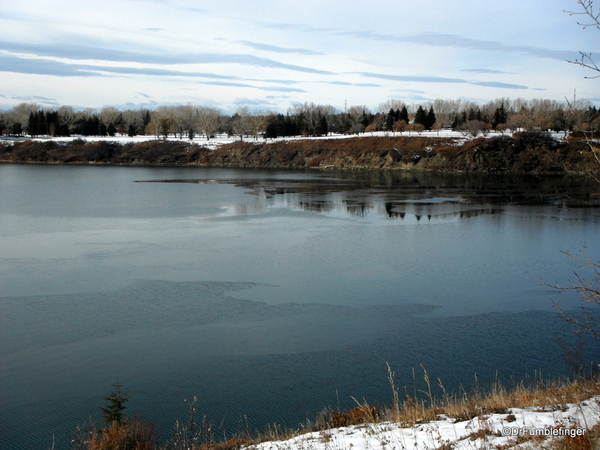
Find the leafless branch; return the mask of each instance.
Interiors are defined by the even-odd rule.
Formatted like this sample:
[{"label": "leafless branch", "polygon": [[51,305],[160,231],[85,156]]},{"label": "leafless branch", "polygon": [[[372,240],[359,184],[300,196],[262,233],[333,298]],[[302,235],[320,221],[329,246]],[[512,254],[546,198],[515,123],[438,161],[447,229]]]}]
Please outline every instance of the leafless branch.
[{"label": "leafless branch", "polygon": [[[568,63],[578,65],[585,68],[589,69],[593,71],[600,72],[600,68],[597,65],[592,58],[592,53],[579,52],[581,58],[573,60],[567,60]],[[600,78],[600,74],[593,76],[586,76],[585,79],[593,79]]]},{"label": "leafless branch", "polygon": [[[590,27],[594,27],[600,30],[600,12],[594,11],[593,0],[577,0],[582,9],[581,11],[563,11],[571,16],[584,16],[586,21],[584,22],[577,22],[581,27],[585,29]],[[596,72],[600,72],[600,69],[593,59],[591,53],[581,52],[580,50],[580,58],[572,61],[568,61],[569,63],[578,65]],[[600,74],[595,76],[584,77],[590,79],[600,78]]]},{"label": "leafless branch", "polygon": [[595,12],[593,6],[593,0],[578,0],[578,4],[582,7],[583,11],[576,12],[574,11],[563,11],[572,16],[576,15],[579,16],[586,16],[586,20],[591,19],[591,22],[587,23],[576,22],[584,28],[593,27],[600,29],[600,12]]},{"label": "leafless branch", "polygon": [[[593,132],[589,132],[585,130],[582,130],[585,142],[596,162],[600,165],[600,158],[598,154],[598,150],[596,148],[593,144]],[[569,110],[575,117],[576,111],[573,103],[569,101],[569,99],[565,97],[566,102],[568,106]],[[595,181],[600,183],[600,178],[597,177],[590,173],[590,175]]]},{"label": "leafless branch", "polygon": [[600,262],[592,261],[588,254],[586,246],[579,257],[568,252],[561,252],[582,265],[583,268],[592,269],[594,274],[592,279],[586,278],[575,272],[576,281],[570,281],[571,286],[565,287],[558,284],[551,285],[544,282],[544,284],[561,292],[574,291],[580,295],[581,305],[581,316],[575,316],[567,313],[562,309],[558,303],[553,301],[554,306],[560,314],[562,319],[571,324],[575,325],[578,332],[590,332],[598,339],[600,339],[600,321],[598,317],[598,311],[591,310],[586,304],[600,306]]}]

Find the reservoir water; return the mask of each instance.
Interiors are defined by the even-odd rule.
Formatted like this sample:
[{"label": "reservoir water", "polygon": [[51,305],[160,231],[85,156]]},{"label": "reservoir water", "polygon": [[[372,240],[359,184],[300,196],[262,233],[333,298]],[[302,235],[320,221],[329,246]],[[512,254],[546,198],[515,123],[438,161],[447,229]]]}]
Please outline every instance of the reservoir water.
[{"label": "reservoir water", "polygon": [[[577,253],[587,246],[591,258],[600,259],[600,208],[588,206],[600,193],[600,186],[589,177],[554,178],[415,174],[388,172],[331,172],[241,169],[2,165],[0,169],[0,449],[35,449],[68,448],[76,427],[91,419],[102,425],[99,409],[117,379],[130,396],[127,413],[155,420],[165,440],[177,420],[185,419],[188,400],[198,397],[197,410],[228,433],[242,428],[261,429],[272,422],[292,427],[312,419],[325,407],[351,408],[356,400],[389,405],[392,395],[387,381],[386,363],[395,371],[399,390],[422,390],[421,363],[434,381],[439,377],[449,391],[468,390],[476,375],[482,385],[498,378],[507,385],[524,378],[566,376],[559,338],[572,345],[573,334],[551,306],[554,299],[566,310],[578,306],[578,295],[558,292],[540,282],[567,284],[574,272],[590,274],[560,251]],[[587,356],[600,360],[598,342],[587,346]]]}]

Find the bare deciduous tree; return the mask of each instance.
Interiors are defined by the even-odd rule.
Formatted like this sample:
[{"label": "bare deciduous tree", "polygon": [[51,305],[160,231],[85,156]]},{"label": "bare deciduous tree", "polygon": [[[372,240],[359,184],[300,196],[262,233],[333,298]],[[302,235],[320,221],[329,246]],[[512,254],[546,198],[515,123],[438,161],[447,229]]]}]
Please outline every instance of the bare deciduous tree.
[{"label": "bare deciduous tree", "polygon": [[348,109],[347,113],[351,123],[351,127],[350,131],[354,134],[359,134],[365,131],[365,124],[363,123],[365,119],[370,112],[367,106],[353,106]]},{"label": "bare deciduous tree", "polygon": [[[593,0],[578,0],[577,2],[581,7],[582,10],[578,11],[564,11],[572,16],[583,16],[584,20],[583,22],[576,22],[585,29],[590,28],[595,28],[600,30],[600,12],[594,10]],[[569,62],[599,73],[598,75],[590,76],[585,78],[600,78],[600,69],[592,57],[591,53],[580,51],[580,56],[579,58]]]},{"label": "bare deciduous tree", "polygon": [[39,104],[32,102],[26,103],[21,103],[12,108],[8,113],[8,116],[11,121],[20,123],[24,131],[27,128],[28,120],[31,113],[36,113],[40,108]]},{"label": "bare deciduous tree", "polygon": [[[561,292],[574,291],[580,296],[581,313],[578,315],[567,313],[557,302],[553,302],[554,306],[559,312],[562,318],[569,323],[575,326],[575,332],[579,335],[581,344],[581,334],[587,333],[600,340],[600,315],[598,311],[600,304],[600,261],[595,261],[589,256],[587,247],[584,246],[583,250],[578,254],[574,255],[568,252],[562,252],[582,266],[580,267],[593,271],[591,277],[587,278],[577,272],[574,273],[575,278],[568,287],[561,286],[557,283],[551,286]],[[578,3],[584,10],[579,12],[566,11],[571,15],[579,15],[584,16],[592,22],[583,23],[578,22],[583,28],[594,27],[600,30],[599,13],[593,11],[593,0],[578,0]],[[581,59],[570,62],[600,73],[598,66],[592,60],[591,54],[580,52]],[[585,140],[596,160],[600,163],[600,159],[592,142],[592,135],[584,131]],[[567,100],[571,112],[575,111],[576,98],[572,104]],[[586,78],[599,78],[599,75]],[[594,179],[600,182],[599,178]]]},{"label": "bare deciduous tree", "polygon": [[220,123],[220,118],[221,114],[217,109],[208,107],[198,107],[196,110],[196,118],[199,130],[203,131],[207,139],[210,140],[210,137],[218,130]]},{"label": "bare deciduous tree", "polygon": [[568,252],[561,252],[581,264],[583,269],[588,269],[593,271],[591,278],[587,278],[577,272],[574,273],[575,279],[570,282],[570,286],[562,286],[557,283],[552,285],[547,285],[561,292],[574,291],[580,295],[581,303],[581,315],[576,315],[565,312],[558,303],[553,301],[554,306],[559,312],[564,320],[576,326],[576,331],[581,332],[588,332],[595,336],[596,339],[600,339],[600,321],[598,318],[598,310],[594,311],[595,307],[600,307],[600,262],[593,261],[589,255],[586,246],[579,254],[574,255]]},{"label": "bare deciduous tree", "polygon": [[259,134],[264,131],[262,127],[264,117],[268,114],[260,111],[253,111],[248,117],[248,129],[252,134],[255,140],[258,139]]},{"label": "bare deciduous tree", "polygon": [[407,129],[408,123],[404,120],[401,119],[401,120],[396,121],[393,125],[392,130],[395,132],[399,132],[400,134]]},{"label": "bare deciduous tree", "polygon": [[248,106],[241,106],[236,109],[236,112],[233,117],[233,130],[235,134],[240,136],[240,140],[243,140],[243,135],[247,134],[248,126],[248,121],[250,113]]}]

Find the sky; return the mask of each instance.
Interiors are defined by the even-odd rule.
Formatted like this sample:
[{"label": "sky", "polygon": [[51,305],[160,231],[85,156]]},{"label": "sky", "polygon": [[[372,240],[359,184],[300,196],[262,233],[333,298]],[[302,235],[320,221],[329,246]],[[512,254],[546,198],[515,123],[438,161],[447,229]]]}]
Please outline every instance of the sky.
[{"label": "sky", "polygon": [[600,79],[586,79],[594,73],[565,61],[577,59],[580,51],[595,53],[600,42],[600,30],[577,25],[585,18],[570,15],[564,11],[581,11],[576,0],[368,0],[251,0],[194,1],[190,0],[0,0],[0,109],[8,109],[22,102],[35,102],[46,108],[68,105],[78,108],[154,108],[161,105],[191,104],[214,107],[228,113],[243,105],[253,110],[284,112],[293,105],[308,102],[333,106],[339,110],[360,104],[375,110],[390,98],[413,104],[439,99],[463,99],[482,103],[499,98],[540,98],[562,101],[575,95],[600,106]]}]

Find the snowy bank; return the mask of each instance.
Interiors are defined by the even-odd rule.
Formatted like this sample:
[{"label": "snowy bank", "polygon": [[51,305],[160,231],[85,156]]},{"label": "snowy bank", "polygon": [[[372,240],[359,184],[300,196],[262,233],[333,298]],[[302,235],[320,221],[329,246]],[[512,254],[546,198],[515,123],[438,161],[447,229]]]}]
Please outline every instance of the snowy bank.
[{"label": "snowy bank", "polygon": [[459,450],[524,448],[541,448],[562,437],[567,436],[573,438],[583,436],[600,423],[600,395],[575,404],[555,405],[550,407],[512,408],[503,414],[493,414],[462,421],[455,421],[442,415],[435,421],[407,426],[392,422],[358,425],[305,434],[287,440],[265,442],[247,447],[248,449],[265,450],[330,450],[344,449],[361,450],[381,449],[414,450],[452,449]]}]

